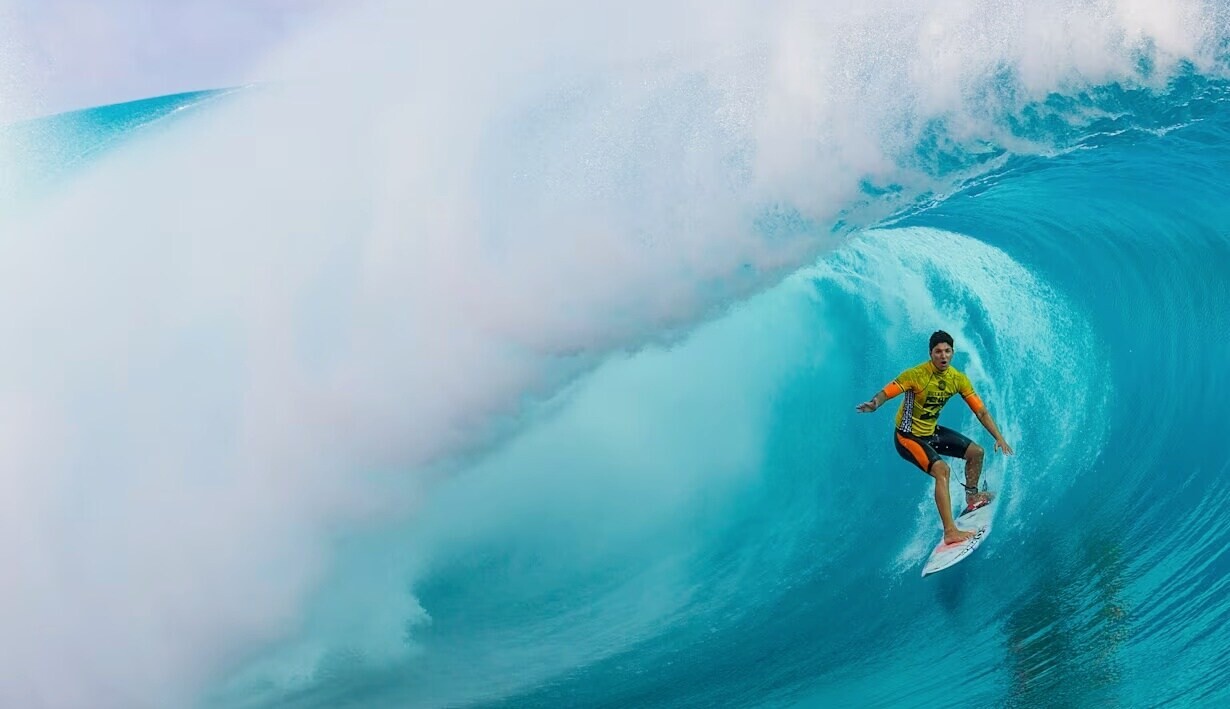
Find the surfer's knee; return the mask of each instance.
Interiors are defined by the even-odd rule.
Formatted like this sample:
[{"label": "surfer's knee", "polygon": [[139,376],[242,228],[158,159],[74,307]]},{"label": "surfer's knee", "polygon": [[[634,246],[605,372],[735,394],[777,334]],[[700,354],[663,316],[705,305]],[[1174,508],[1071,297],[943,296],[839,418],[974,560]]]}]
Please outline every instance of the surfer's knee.
[{"label": "surfer's knee", "polygon": [[929,473],[938,480],[943,481],[948,481],[950,473],[950,468],[946,462],[942,461],[936,461],[931,467]]},{"label": "surfer's knee", "polygon": [[965,459],[970,462],[982,462],[986,450],[976,443],[971,443],[966,451]]}]

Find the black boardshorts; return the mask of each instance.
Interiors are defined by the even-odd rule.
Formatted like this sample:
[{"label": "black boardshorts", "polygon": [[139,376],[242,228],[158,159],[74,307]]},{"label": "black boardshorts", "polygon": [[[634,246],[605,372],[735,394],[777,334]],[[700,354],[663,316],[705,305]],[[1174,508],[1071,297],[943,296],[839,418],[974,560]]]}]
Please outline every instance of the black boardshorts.
[{"label": "black boardshorts", "polygon": [[928,473],[940,456],[945,456],[963,458],[969,446],[973,443],[971,439],[956,431],[938,425],[933,435],[926,437],[921,437],[895,430],[894,435],[895,448],[901,457]]}]

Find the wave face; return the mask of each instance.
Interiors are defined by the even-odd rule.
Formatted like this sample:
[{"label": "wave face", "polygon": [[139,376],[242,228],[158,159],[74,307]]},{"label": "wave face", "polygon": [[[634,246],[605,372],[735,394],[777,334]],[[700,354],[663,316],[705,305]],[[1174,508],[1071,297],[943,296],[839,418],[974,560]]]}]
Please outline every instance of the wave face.
[{"label": "wave face", "polygon": [[[449,82],[418,62],[471,24],[426,10],[391,10],[374,26],[357,19],[324,44],[352,64],[331,69],[347,80],[153,99],[8,128],[0,146],[21,168],[5,174],[0,459],[5,475],[2,550],[12,567],[0,650],[12,671],[0,682],[2,705],[165,706],[1146,706],[1230,701],[1230,458],[1223,452],[1219,395],[1230,384],[1230,89],[1218,61],[1225,19],[1215,6],[1035,4],[924,15],[895,2],[847,16],[826,9],[731,12],[741,43],[713,48],[725,29],[697,28],[699,46],[612,64],[612,58],[584,44],[578,16],[500,18],[504,29],[540,33],[541,55],[515,52],[492,80],[484,56],[451,66]],[[956,338],[955,366],[968,374],[1018,455],[988,454],[986,477],[1003,498],[992,538],[960,566],[924,580],[918,576],[938,532],[929,482],[891,448],[892,409],[861,417],[853,408],[903,369],[925,359],[928,333],[942,327]],[[991,449],[991,440],[959,402],[941,419]],[[406,26],[420,29],[413,61],[389,68]],[[1029,6],[1066,17],[1066,30],[1049,27]],[[585,59],[544,73],[540,59]],[[673,11],[654,17],[668,37]]]}]

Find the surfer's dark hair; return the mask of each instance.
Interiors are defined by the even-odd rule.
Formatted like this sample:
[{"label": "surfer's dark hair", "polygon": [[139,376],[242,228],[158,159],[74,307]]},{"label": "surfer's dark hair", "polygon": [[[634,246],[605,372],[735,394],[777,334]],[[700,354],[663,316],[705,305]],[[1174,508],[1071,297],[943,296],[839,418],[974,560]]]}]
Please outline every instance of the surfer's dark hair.
[{"label": "surfer's dark hair", "polygon": [[929,351],[933,350],[939,343],[945,343],[952,347],[954,346],[953,338],[946,332],[942,330],[938,330],[930,336],[929,345]]}]

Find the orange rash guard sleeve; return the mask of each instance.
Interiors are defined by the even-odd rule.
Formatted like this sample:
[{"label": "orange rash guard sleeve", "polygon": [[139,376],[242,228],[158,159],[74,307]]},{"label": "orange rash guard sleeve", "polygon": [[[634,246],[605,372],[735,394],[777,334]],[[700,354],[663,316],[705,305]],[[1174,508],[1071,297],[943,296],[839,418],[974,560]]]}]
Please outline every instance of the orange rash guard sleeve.
[{"label": "orange rash guard sleeve", "polygon": [[894,380],[881,389],[885,395],[886,400],[901,394],[905,390]]},{"label": "orange rash guard sleeve", "polygon": [[975,415],[980,415],[985,408],[984,404],[978,395],[972,392],[963,396],[965,401]]}]

